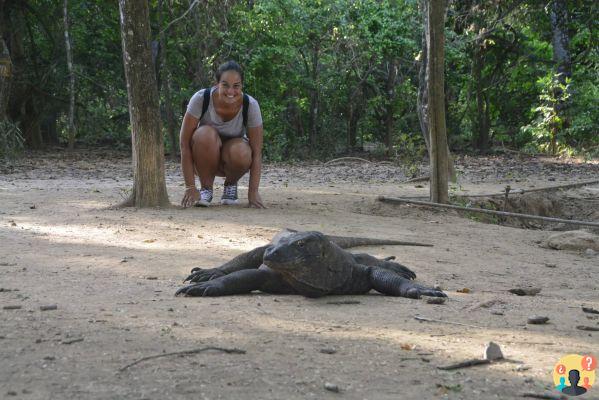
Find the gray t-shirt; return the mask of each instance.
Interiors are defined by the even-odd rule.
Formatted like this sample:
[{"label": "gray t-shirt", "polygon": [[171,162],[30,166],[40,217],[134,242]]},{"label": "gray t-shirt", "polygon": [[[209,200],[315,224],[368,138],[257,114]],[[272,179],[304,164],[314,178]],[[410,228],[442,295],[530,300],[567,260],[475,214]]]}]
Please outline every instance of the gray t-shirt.
[{"label": "gray t-shirt", "polygon": [[[214,105],[213,97],[209,104],[207,111],[201,119],[198,126],[205,125],[213,126],[218,132],[220,136],[230,138],[247,136],[243,122],[242,107],[234,118],[228,121],[223,121],[221,117],[217,114]],[[248,95],[249,99],[247,127],[250,128],[257,127],[262,125],[262,119],[259,104],[253,97]],[[187,108],[187,112],[194,117],[199,119],[202,113],[203,99],[205,88],[194,94],[190,100]],[[211,89],[211,96],[216,89],[216,86]]]}]

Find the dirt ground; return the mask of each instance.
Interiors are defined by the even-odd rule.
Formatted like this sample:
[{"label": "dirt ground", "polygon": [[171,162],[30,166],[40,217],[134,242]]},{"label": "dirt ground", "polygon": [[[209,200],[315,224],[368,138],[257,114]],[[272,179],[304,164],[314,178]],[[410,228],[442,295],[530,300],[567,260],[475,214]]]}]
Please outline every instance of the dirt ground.
[{"label": "dirt ground", "polygon": [[[599,309],[599,257],[596,253],[552,250],[539,245],[552,232],[487,224],[451,212],[379,203],[376,196],[428,196],[428,183],[400,184],[405,178],[402,168],[391,163],[283,164],[265,166],[260,190],[268,210],[231,206],[183,209],[108,209],[122,200],[131,186],[131,161],[127,154],[102,151],[35,153],[0,169],[0,399],[330,399],[515,399],[527,392],[540,394],[552,390],[552,368],[564,354],[599,354],[599,332],[578,330],[577,325],[599,327],[599,316],[582,312],[581,306]],[[284,227],[336,234],[426,242],[435,247],[377,246],[358,249],[380,257],[393,255],[416,272],[421,283],[441,286],[450,297],[444,305],[378,295],[313,298],[259,294],[217,298],[177,298],[172,296],[192,267],[214,267],[247,250],[263,244]],[[546,186],[599,178],[599,161],[581,162],[545,158],[463,157],[458,162],[459,184],[451,189],[454,194],[501,192],[507,183],[514,189]],[[509,361],[446,372],[436,367],[480,357],[489,340],[498,343]],[[167,162],[167,184],[172,204],[180,201],[183,189],[179,166]],[[240,354],[216,350],[146,359],[124,368],[145,357],[209,347],[244,350]],[[519,297],[507,290],[528,286],[541,288],[539,295]],[[546,325],[527,325],[527,318],[536,315],[550,317]],[[586,198],[590,210],[599,210],[599,198]],[[246,199],[247,177],[240,182],[240,198]],[[599,387],[580,398],[599,398]],[[447,322],[420,322],[415,316]],[[220,179],[214,196],[218,199],[223,186]],[[41,306],[57,305],[55,310],[41,311]]]}]

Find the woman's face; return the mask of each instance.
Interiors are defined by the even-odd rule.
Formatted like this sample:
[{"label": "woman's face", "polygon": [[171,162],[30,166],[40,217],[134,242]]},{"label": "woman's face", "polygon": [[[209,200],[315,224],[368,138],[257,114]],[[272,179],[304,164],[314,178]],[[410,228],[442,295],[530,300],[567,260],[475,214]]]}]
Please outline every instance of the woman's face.
[{"label": "woman's face", "polygon": [[240,74],[238,72],[230,70],[222,73],[218,85],[219,96],[223,101],[227,103],[232,104],[236,103],[241,95],[242,91],[242,83]]}]

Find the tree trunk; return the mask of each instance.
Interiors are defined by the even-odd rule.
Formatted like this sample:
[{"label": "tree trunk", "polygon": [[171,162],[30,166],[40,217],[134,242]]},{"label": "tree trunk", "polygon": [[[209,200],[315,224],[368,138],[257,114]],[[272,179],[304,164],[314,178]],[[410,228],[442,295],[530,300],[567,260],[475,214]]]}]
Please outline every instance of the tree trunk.
[{"label": "tree trunk", "polygon": [[358,123],[360,116],[359,108],[360,106],[359,102],[356,101],[355,96],[356,94],[360,95],[360,92],[354,91],[348,100],[348,113],[347,120],[348,122],[347,139],[348,150],[352,151],[352,150],[356,149],[357,143],[357,133]]},{"label": "tree trunk", "polygon": [[[176,131],[176,124],[172,101],[172,79],[166,56],[167,50],[167,41],[166,32],[161,30],[159,41],[160,41],[160,49],[159,53],[160,57],[160,65],[164,72],[164,78],[160,82],[159,91],[162,90],[164,99],[164,106],[167,129],[168,136],[170,141],[171,149],[170,158],[177,161],[179,152],[178,143],[178,139]],[[163,1],[160,0],[158,4],[158,11],[159,27],[161,29],[163,20]],[[157,71],[160,69],[157,65]]]},{"label": "tree trunk", "polygon": [[[12,74],[12,62],[9,51],[4,40],[0,35],[0,121],[6,120],[6,112],[10,93]],[[1,19],[0,22],[4,22]]]},{"label": "tree trunk", "polygon": [[567,83],[567,79],[571,77],[572,73],[571,68],[571,56],[569,48],[568,23],[568,9],[566,0],[553,0],[550,15],[552,31],[553,60],[555,64],[556,71],[555,78],[559,85],[554,85],[552,96],[555,100],[553,103],[554,114],[563,122],[559,123],[553,123],[551,127],[551,141],[550,148],[552,154],[555,154],[557,149],[557,138],[559,131],[568,127],[569,123],[566,110],[569,104],[567,93],[563,93]]},{"label": "tree trunk", "polygon": [[0,29],[0,122],[5,120],[7,117],[6,113],[10,95],[12,76],[12,62],[9,50],[4,39],[6,23],[4,19],[4,6],[5,0],[0,0],[0,26],[3,26]]},{"label": "tree trunk", "polygon": [[164,147],[162,138],[158,94],[155,75],[152,62],[149,13],[148,2],[135,0],[119,0],[121,32],[124,66],[127,88],[132,137],[132,141],[134,181],[131,197],[121,205],[141,207],[166,206],[170,204],[166,190],[164,160]]},{"label": "tree trunk", "polygon": [[386,91],[385,93],[387,97],[386,101],[385,122],[385,137],[386,155],[389,156],[391,155],[394,117],[393,113],[396,93],[395,88],[397,77],[398,64],[396,60],[388,61],[388,74],[386,84]]},{"label": "tree trunk", "polygon": [[432,202],[441,203],[448,203],[448,158],[444,98],[444,49],[445,37],[444,32],[445,0],[428,0],[426,35],[427,41],[427,70],[428,82],[427,89],[429,118],[428,122],[430,133],[430,166],[431,170],[430,185],[430,197]]},{"label": "tree trunk", "polygon": [[318,87],[318,75],[319,53],[319,46],[317,43],[313,50],[311,71],[312,85],[310,97],[309,127],[309,150],[311,154],[316,149],[316,143],[318,135],[318,126],[317,126],[319,102]]},{"label": "tree trunk", "polygon": [[69,75],[69,100],[68,123],[68,146],[69,150],[73,150],[75,144],[76,132],[74,120],[75,116],[75,78],[72,53],[72,49],[69,31],[68,6],[68,0],[64,0],[63,7],[64,36],[68,71]]},{"label": "tree trunk", "polygon": [[286,130],[286,141],[287,145],[283,147],[283,156],[286,158],[290,157],[291,153],[296,150],[298,138],[305,138],[305,129],[301,111],[298,105],[298,88],[290,88],[285,93],[284,98],[289,99],[287,100],[286,115],[291,129]]},{"label": "tree trunk", "polygon": [[486,96],[484,92],[485,86],[482,75],[482,71],[484,66],[484,60],[482,51],[482,43],[475,42],[474,49],[472,69],[472,74],[474,82],[477,108],[475,127],[476,135],[476,148],[482,153],[486,153],[489,148],[489,135],[490,127],[488,123],[488,111],[486,105],[489,103],[485,101]]},{"label": "tree trunk", "polygon": [[26,29],[24,17],[20,10],[16,10],[3,18],[10,20],[8,32],[4,31],[8,36],[10,42],[8,44],[13,65],[13,72],[11,90],[8,107],[8,114],[13,121],[18,122],[26,145],[31,148],[38,149],[43,147],[43,142],[40,127],[40,116],[35,101],[37,97],[33,96],[32,92],[27,83],[28,80],[24,73],[27,69],[25,52],[23,44],[23,33]]},{"label": "tree trunk", "polygon": [[[419,71],[419,84],[417,100],[417,113],[422,133],[427,149],[430,158],[432,158],[431,153],[429,122],[429,111],[430,109],[428,93],[429,78],[428,63],[429,55],[427,41],[427,31],[429,24],[429,17],[428,13],[429,5],[429,0],[420,0],[420,6],[423,17],[423,22],[424,28],[422,36],[422,47]],[[447,140],[445,140],[448,163],[447,174],[449,179],[454,182],[457,180],[453,161]],[[443,2],[445,8],[447,3]]]},{"label": "tree trunk", "polygon": [[424,28],[421,41],[422,45],[419,70],[419,83],[417,101],[417,113],[422,133],[428,153],[430,154],[430,141],[428,123],[428,98],[427,94],[428,78],[426,73],[428,62],[427,51],[427,39],[426,31],[428,24],[428,11],[427,0],[422,0],[420,2],[423,15]]},{"label": "tree trunk", "polygon": [[557,78],[560,83],[566,85],[566,78],[571,78],[571,56],[569,48],[568,23],[568,15],[567,0],[553,0],[551,10],[552,43],[553,47],[553,59],[556,65],[557,74]]}]

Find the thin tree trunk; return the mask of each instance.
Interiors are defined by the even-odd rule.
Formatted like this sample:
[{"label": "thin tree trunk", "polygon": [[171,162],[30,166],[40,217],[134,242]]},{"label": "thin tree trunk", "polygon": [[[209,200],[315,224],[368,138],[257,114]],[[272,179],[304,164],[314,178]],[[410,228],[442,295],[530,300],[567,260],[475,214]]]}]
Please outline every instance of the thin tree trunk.
[{"label": "thin tree trunk", "polygon": [[441,203],[448,203],[448,158],[444,100],[444,51],[445,37],[444,32],[445,0],[429,0],[428,9],[428,23],[426,28],[427,46],[427,71],[428,81],[427,90],[429,109],[429,115],[428,122],[430,131],[431,159],[430,197],[432,202]]},{"label": "thin tree trunk", "polygon": [[349,108],[347,117],[348,123],[347,140],[348,146],[348,150],[354,150],[357,145],[357,139],[358,123],[360,116],[359,108],[360,106],[359,101],[356,100],[356,93],[359,97],[360,93],[356,91],[354,91],[351,96],[348,100]]},{"label": "thin tree trunk", "polygon": [[484,90],[484,84],[482,75],[482,71],[484,66],[484,61],[482,51],[482,44],[478,43],[473,44],[475,47],[473,56],[472,73],[475,87],[476,101],[477,107],[475,128],[476,132],[476,146],[481,153],[487,153],[489,146],[489,132],[490,128],[486,121],[487,121],[486,114],[486,106]]},{"label": "thin tree trunk", "polygon": [[[4,39],[0,35],[0,121],[6,120],[6,113],[10,92],[12,76],[12,62],[8,48],[5,43]],[[0,22],[3,22],[1,18]]]},{"label": "thin tree trunk", "polygon": [[319,53],[319,46],[317,43],[313,49],[311,70],[312,80],[312,86],[310,98],[309,128],[309,138],[310,154],[316,149],[316,143],[318,135],[318,126],[317,126],[319,102],[318,87],[318,75]]},{"label": "thin tree trunk", "polygon": [[4,38],[6,22],[4,19],[4,6],[5,0],[0,0],[0,26],[3,26],[0,29],[0,122],[5,120],[7,117],[7,110],[10,94],[12,78],[12,61],[9,50]]},{"label": "thin tree trunk", "polygon": [[[167,41],[166,32],[162,30],[161,31],[159,39],[160,43],[160,65],[164,73],[164,78],[161,82],[159,89],[163,91],[165,116],[166,119],[167,131],[171,147],[171,151],[170,156],[172,160],[177,160],[179,152],[175,118],[172,102],[172,79],[167,60]],[[163,0],[160,0],[158,4],[158,11],[159,27],[162,28],[163,18]],[[157,71],[159,68],[157,65]]]},{"label": "thin tree trunk", "polygon": [[557,138],[559,131],[568,127],[569,123],[567,116],[567,110],[569,102],[563,88],[567,86],[567,79],[571,77],[572,73],[571,68],[571,56],[569,48],[568,23],[568,9],[566,0],[553,0],[552,2],[550,15],[552,32],[553,60],[555,64],[556,72],[555,78],[560,85],[554,87],[553,97],[556,101],[553,104],[554,112],[563,123],[553,123],[551,129],[551,153],[555,155],[557,148]]},{"label": "thin tree trunk", "polygon": [[427,0],[421,0],[420,3],[422,11],[424,29],[422,33],[421,47],[422,47],[420,60],[419,73],[419,83],[417,101],[417,113],[422,133],[428,153],[430,154],[430,142],[428,122],[428,96],[427,94],[428,78],[426,73],[428,62],[427,38],[426,31],[428,24],[428,7]]},{"label": "thin tree trunk", "polygon": [[385,143],[387,156],[391,156],[392,142],[394,117],[393,113],[396,93],[395,88],[397,77],[397,72],[398,68],[396,59],[388,62],[388,74],[386,84],[386,93],[385,91],[386,99],[385,126]]},{"label": "thin tree trunk", "polygon": [[119,0],[120,17],[124,67],[127,86],[130,119],[131,123],[134,179],[131,197],[121,205],[141,207],[166,206],[170,204],[168,198],[165,181],[164,154],[164,148],[162,136],[157,85],[152,60],[150,34],[149,9],[148,2],[136,0]]},{"label": "thin tree trunk", "polygon": [[67,62],[67,66],[69,74],[69,100],[68,123],[68,147],[70,150],[74,149],[75,140],[76,136],[76,132],[74,120],[75,116],[75,78],[72,53],[72,48],[69,31],[68,6],[68,0],[64,0],[63,7],[64,36]]}]

